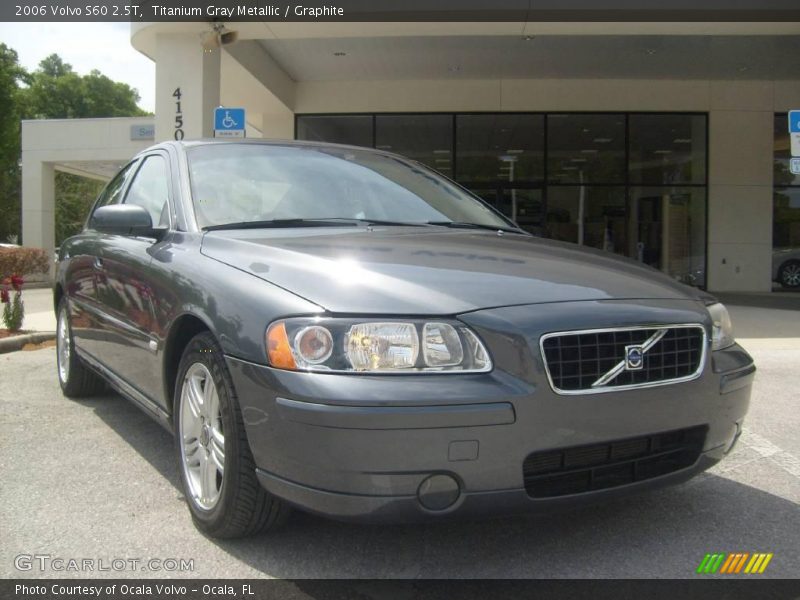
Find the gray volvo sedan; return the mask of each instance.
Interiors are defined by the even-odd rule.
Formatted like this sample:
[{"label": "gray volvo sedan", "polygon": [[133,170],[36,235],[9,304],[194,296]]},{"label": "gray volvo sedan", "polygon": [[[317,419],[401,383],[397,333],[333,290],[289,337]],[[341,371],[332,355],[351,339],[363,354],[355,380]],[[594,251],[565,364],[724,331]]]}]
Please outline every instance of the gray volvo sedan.
[{"label": "gray volvo sedan", "polygon": [[101,192],[82,232],[61,244],[54,296],[58,320],[58,376],[64,395],[80,398],[111,386],[175,433],[175,451],[189,508],[197,527],[215,537],[237,537],[273,528],[294,507],[341,519],[397,521],[550,510],[683,481],[723,459],[737,441],[747,409],[755,367],[749,355],[735,343],[727,310],[712,297],[627,258],[532,236],[464,189],[418,163],[386,152],[318,143],[245,141],[201,141],[155,145],[134,158]]}]

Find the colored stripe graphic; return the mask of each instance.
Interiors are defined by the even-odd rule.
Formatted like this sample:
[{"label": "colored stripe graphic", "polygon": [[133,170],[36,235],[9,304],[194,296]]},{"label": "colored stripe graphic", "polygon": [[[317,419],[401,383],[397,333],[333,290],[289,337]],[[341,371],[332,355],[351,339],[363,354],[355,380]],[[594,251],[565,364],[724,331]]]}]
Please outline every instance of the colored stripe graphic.
[{"label": "colored stripe graphic", "polygon": [[706,565],[707,565],[712,555],[707,553],[699,565],[696,571],[696,573],[700,574],[705,572]]},{"label": "colored stripe graphic", "polygon": [[773,556],[773,553],[768,553],[765,558],[761,565],[759,572],[758,570],[759,573],[763,573],[771,560]]},{"label": "colored stripe graphic", "polygon": [[739,573],[744,565],[748,557],[750,556],[749,553],[744,553],[741,559],[738,563],[735,570],[735,573]]},{"label": "colored stripe graphic", "polygon": [[724,563],[719,573],[730,573],[732,568],[736,565],[738,561],[739,555],[737,554],[730,553]]},{"label": "colored stripe graphic", "polygon": [[773,553],[753,553],[740,552],[736,553],[706,553],[696,570],[697,574],[740,574],[744,568],[744,574],[760,574],[765,572],[767,566],[773,557]]}]

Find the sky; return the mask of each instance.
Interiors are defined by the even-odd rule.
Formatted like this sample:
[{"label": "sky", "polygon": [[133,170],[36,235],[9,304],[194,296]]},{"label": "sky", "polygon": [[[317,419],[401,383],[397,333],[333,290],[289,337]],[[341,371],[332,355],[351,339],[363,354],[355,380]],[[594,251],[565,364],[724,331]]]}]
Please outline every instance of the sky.
[{"label": "sky", "polygon": [[57,53],[81,75],[89,73],[92,69],[96,69],[113,80],[126,83],[137,90],[141,98],[139,106],[146,111],[155,112],[155,63],[137,51],[130,45],[130,25],[125,23],[0,23],[0,41],[17,51],[21,65],[30,70],[35,69],[40,61],[50,54]]}]

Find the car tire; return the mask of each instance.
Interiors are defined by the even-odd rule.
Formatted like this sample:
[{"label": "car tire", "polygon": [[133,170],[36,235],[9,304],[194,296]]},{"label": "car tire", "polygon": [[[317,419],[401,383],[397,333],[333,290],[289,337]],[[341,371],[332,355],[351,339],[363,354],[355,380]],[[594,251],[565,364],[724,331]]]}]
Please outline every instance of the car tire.
[{"label": "car tire", "polygon": [[75,352],[69,313],[68,300],[63,297],[58,305],[57,314],[56,342],[57,368],[59,383],[64,395],[71,398],[81,398],[96,395],[106,390],[106,385],[103,379],[87,367]]},{"label": "car tire", "polygon": [[790,260],[783,263],[779,269],[778,274],[778,280],[783,287],[790,288],[795,288],[800,287],[800,261],[796,260]]},{"label": "car tire", "polygon": [[227,368],[222,350],[211,333],[203,332],[194,337],[185,348],[180,362],[174,395],[174,419],[176,450],[185,497],[195,524],[203,533],[215,538],[239,538],[274,529],[284,522],[290,509],[281,501],[262,488],[256,476],[256,468],[246,435],[242,416],[230,374]]}]

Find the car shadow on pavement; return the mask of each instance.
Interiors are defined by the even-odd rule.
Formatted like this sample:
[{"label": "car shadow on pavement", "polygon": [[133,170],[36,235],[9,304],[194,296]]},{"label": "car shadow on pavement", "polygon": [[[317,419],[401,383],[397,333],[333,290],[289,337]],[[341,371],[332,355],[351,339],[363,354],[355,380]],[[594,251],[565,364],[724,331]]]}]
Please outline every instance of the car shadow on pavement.
[{"label": "car shadow on pavement", "polygon": [[[800,506],[795,502],[708,472],[683,485],[635,495],[625,499],[547,516],[519,516],[473,521],[453,521],[406,525],[371,525],[337,522],[295,510],[285,527],[274,532],[247,539],[209,542],[266,576],[282,578],[465,578],[654,577],[691,578],[706,552],[774,552],[766,577],[795,577],[800,565],[797,549],[797,533],[800,529]],[[136,407],[114,393],[82,401],[181,493],[171,435]]]},{"label": "car shadow on pavement", "polygon": [[635,495],[624,500],[546,516],[520,516],[489,520],[407,525],[363,525],[335,522],[296,511],[284,529],[248,540],[214,542],[235,557],[267,575],[282,578],[399,578],[638,577],[692,577],[706,552],[771,552],[775,554],[768,576],[796,577],[800,563],[797,552],[797,533],[800,529],[800,507],[791,501],[716,475],[702,475],[699,480],[677,487]]},{"label": "car shadow on pavement", "polygon": [[138,407],[115,392],[110,391],[100,396],[74,401],[93,410],[95,414],[123,439],[143,458],[182,494],[180,479],[175,460],[174,448],[172,435]]}]

